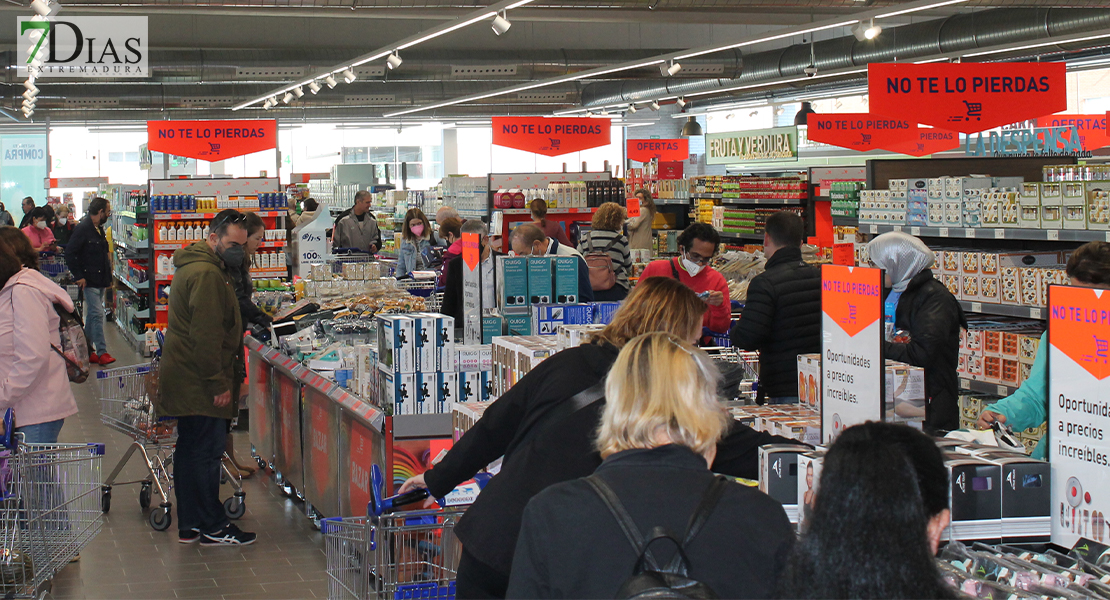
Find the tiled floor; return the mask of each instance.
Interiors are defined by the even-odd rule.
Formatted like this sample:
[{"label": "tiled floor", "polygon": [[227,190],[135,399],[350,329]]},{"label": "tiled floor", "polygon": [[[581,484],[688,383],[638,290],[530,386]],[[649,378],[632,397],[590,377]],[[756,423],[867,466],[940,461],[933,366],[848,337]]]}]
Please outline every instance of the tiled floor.
[{"label": "tiled floor", "polygon": [[[145,512],[140,510],[137,485],[114,487],[110,514],[105,515],[103,531],[82,553],[79,561],[66,567],[54,580],[53,595],[59,599],[259,598],[263,599],[322,598],[327,595],[322,537],[303,514],[303,506],[284,497],[270,478],[258,472],[245,482],[247,513],[237,523],[241,528],[260,534],[257,543],[243,548],[186,546],[177,541],[176,520],[167,532],[156,532],[149,526]],[[112,470],[131,439],[104,427],[100,422],[96,381],[73,386],[81,414],[66,420],[60,439],[64,442],[106,442],[107,449],[103,464],[105,477]],[[109,350],[118,360],[111,368],[144,362],[131,350],[114,325],[108,327]],[[249,442],[246,432],[235,432],[234,436],[241,459],[249,456]],[[139,459],[134,456],[121,477],[134,480],[142,476]],[[224,486],[225,496],[231,496],[231,487]]]}]

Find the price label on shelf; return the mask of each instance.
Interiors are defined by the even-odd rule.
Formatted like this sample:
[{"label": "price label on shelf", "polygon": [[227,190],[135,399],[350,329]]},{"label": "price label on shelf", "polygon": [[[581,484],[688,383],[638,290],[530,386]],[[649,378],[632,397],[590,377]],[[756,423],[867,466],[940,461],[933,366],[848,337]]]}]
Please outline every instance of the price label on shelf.
[{"label": "price label on shelf", "polygon": [[963,389],[971,389],[971,387],[970,380],[961,378],[959,381],[960,387]]},{"label": "price label on shelf", "polygon": [[938,229],[938,235],[941,237],[948,237],[949,235],[949,230],[947,227],[943,227]]},{"label": "price label on shelf", "polygon": [[1030,318],[1039,319],[1043,318],[1042,315],[1042,310],[1039,308],[1030,308]]},{"label": "price label on shelf", "polygon": [[[870,228],[870,233],[874,234],[878,233],[878,226],[873,224],[871,224],[869,230]],[[1110,237],[1110,235],[1107,236]]]},{"label": "price label on shelf", "polygon": [[997,395],[1002,396],[1009,396],[1009,390],[1007,386],[1001,385],[997,385]]},{"label": "price label on shelf", "polygon": [[1107,231],[1105,235],[1105,241],[1110,242],[1110,231]]},{"label": "price label on shelf", "polygon": [[982,312],[982,303],[978,302],[972,302],[971,305],[971,311],[974,312]]},{"label": "price label on shelf", "polygon": [[919,227],[911,227],[910,230],[911,235],[918,236],[922,235],[921,234],[921,228]]},{"label": "price label on shelf", "polygon": [[966,228],[965,231],[965,237],[968,238],[975,238],[976,236],[976,230],[973,228]]},{"label": "price label on shelf", "polygon": [[1005,237],[1005,229],[997,228],[995,229],[994,230],[994,238],[997,239],[1004,239]]},{"label": "price label on shelf", "polygon": [[1059,230],[1047,230],[1047,240],[1052,241],[1059,241]]},{"label": "price label on shelf", "polygon": [[900,232],[903,231],[903,227],[900,225],[894,225],[892,229],[896,232]]}]

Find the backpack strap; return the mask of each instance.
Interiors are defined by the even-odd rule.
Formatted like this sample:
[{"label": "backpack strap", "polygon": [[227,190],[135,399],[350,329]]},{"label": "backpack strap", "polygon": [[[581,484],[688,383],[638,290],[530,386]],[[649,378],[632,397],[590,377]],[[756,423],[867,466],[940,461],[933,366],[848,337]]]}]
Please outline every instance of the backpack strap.
[{"label": "backpack strap", "polygon": [[715,476],[713,482],[707,487],[697,508],[690,518],[678,552],[667,568],[673,572],[680,568],[679,560],[684,560],[688,563],[684,550],[700,532],[713,512],[727,486],[727,479],[722,476]]},{"label": "backpack strap", "polygon": [[513,439],[503,456],[507,459],[518,449],[524,448],[527,444],[565,419],[579,410],[604,397],[605,391],[605,379],[603,378],[592,386],[557,404],[529,421],[527,425],[519,429],[527,432],[518,440]]},{"label": "backpack strap", "polygon": [[593,254],[595,252],[594,243],[594,237],[591,231],[587,236],[588,246],[589,250],[588,251],[589,254]]},{"label": "backpack strap", "polygon": [[649,565],[658,570],[657,563],[646,546],[645,541],[633,519],[627,512],[622,503],[608,484],[595,474],[585,478],[585,480],[602,500],[620,527],[639,558],[637,565],[639,565],[646,559]]},{"label": "backpack strap", "polygon": [[605,254],[606,253],[610,252],[615,244],[619,239],[615,234],[614,236],[607,245],[604,250]]}]

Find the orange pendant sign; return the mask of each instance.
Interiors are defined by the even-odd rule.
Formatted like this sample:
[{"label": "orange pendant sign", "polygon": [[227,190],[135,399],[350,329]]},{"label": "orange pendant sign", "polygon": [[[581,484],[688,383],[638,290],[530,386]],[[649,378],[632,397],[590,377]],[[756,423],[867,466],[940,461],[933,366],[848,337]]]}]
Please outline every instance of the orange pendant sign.
[{"label": "orange pendant sign", "polygon": [[683,161],[689,159],[689,139],[631,139],[626,141],[626,155],[628,159],[640,162],[648,162],[657,158],[660,162]]},{"label": "orange pendant sign", "polygon": [[548,156],[556,156],[610,145],[611,124],[609,119],[597,118],[498,117],[497,117],[493,117],[492,122],[493,133],[492,144]]},{"label": "orange pendant sign", "polygon": [[870,109],[874,114],[894,118],[910,119],[923,124],[964,133],[973,133],[1063,111],[1067,109],[1065,63],[981,63],[871,64],[868,68]]},{"label": "orange pendant sign", "polygon": [[916,156],[921,156],[959,147],[959,137],[955,132],[937,129],[922,128],[913,120],[885,117],[867,113],[844,113],[824,114],[810,113],[807,119],[808,128],[807,135],[809,140],[863,152],[880,149]]},{"label": "orange pendant sign", "polygon": [[277,130],[276,119],[258,120],[186,121],[148,121],[148,150],[213,162],[266,150],[275,149],[277,145]]}]

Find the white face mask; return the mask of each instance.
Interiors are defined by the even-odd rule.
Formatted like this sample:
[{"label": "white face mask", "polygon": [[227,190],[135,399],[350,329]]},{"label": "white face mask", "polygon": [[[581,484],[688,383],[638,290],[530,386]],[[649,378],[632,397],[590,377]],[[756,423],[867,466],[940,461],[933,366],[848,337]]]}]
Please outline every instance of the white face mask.
[{"label": "white face mask", "polygon": [[67,222],[68,221],[67,217],[58,217],[57,220],[59,224],[64,226]]},{"label": "white face mask", "polygon": [[35,223],[35,227],[39,229],[45,229],[46,225],[45,221],[40,221]]},{"label": "white face mask", "polygon": [[697,275],[703,270],[704,266],[694,262],[690,260],[684,255],[682,259],[682,263],[684,267],[691,276],[692,277]]}]

